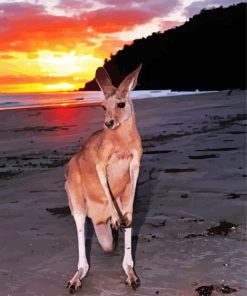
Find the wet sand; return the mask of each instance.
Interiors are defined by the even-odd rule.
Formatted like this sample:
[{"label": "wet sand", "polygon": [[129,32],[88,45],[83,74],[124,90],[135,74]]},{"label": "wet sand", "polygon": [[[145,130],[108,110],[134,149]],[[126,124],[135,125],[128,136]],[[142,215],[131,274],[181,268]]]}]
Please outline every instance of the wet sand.
[{"label": "wet sand", "polygon": [[[125,275],[121,266],[123,254],[123,234],[120,234],[118,249],[111,255],[104,254],[97,242],[90,221],[88,221],[87,249],[91,267],[88,275],[83,281],[83,287],[79,290],[78,295],[122,295],[160,295],[169,296],[220,295],[229,294],[243,296],[247,294],[246,235],[246,92],[235,90],[228,96],[226,91],[218,93],[134,101],[137,121],[143,143],[144,152],[137,194],[134,209],[133,241],[137,272],[141,280],[141,287],[135,291],[124,285]],[[25,295],[69,295],[65,287],[68,279],[74,274],[77,264],[77,240],[74,222],[68,211],[64,183],[63,167],[88,136],[102,126],[103,112],[99,106],[89,106],[80,108],[47,108],[0,111],[0,118],[0,270],[0,295],[6,296]]]}]

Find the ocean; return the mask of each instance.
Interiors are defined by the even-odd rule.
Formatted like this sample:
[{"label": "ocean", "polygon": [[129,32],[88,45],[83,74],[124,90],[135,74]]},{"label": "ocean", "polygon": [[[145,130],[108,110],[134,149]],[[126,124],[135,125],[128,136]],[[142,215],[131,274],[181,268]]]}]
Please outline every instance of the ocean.
[{"label": "ocean", "polygon": [[[37,107],[66,106],[76,105],[81,106],[95,103],[97,104],[103,100],[103,95],[101,91],[83,91],[81,92],[66,92],[44,93],[29,93],[7,94],[0,94],[0,110],[13,109]],[[139,99],[150,98],[163,97],[183,95],[190,95],[194,94],[203,93],[203,92],[196,91],[190,92],[186,91],[176,92],[169,90],[149,90],[147,91],[132,91],[131,96],[133,100]]]}]

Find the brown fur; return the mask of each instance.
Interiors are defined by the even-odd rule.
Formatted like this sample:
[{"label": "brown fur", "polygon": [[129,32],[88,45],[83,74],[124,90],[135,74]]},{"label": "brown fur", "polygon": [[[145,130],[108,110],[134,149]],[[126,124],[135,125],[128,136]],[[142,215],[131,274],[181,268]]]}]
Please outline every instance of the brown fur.
[{"label": "brown fur", "polygon": [[[123,210],[127,210],[130,196],[129,192],[130,190],[128,185],[130,182],[129,163],[132,158],[131,150],[135,149],[138,150],[141,157],[142,151],[141,140],[135,125],[134,113],[130,118],[124,122],[115,130],[106,129],[95,132],[88,140],[83,147],[70,161],[67,168],[67,178],[66,187],[72,188],[79,193],[74,195],[72,201],[69,195],[69,203],[72,214],[75,211],[81,211],[93,220],[94,224],[106,223],[111,214],[106,197],[98,176],[96,168],[96,161],[99,160],[105,163],[107,167],[107,177],[110,189],[114,198],[119,197],[122,202]],[[124,163],[122,168],[118,170],[119,162]]]},{"label": "brown fur", "polygon": [[98,68],[96,72],[96,80],[104,93],[106,100],[101,104],[105,110],[105,116],[104,129],[96,132],[91,136],[81,149],[69,162],[65,170],[66,181],[65,186],[68,196],[69,206],[74,217],[77,229],[79,256],[78,267],[77,271],[73,277],[68,283],[69,292],[73,293],[80,285],[80,280],[87,274],[89,266],[86,258],[85,241],[85,216],[91,217],[98,240],[102,247],[106,251],[112,251],[116,241],[111,231],[110,222],[113,229],[117,230],[120,225],[120,219],[125,227],[125,252],[122,266],[127,276],[127,283],[134,288],[139,287],[140,282],[133,268],[133,262],[131,250],[131,228],[133,208],[133,203],[142,152],[141,140],[136,127],[134,108],[131,100],[129,96],[130,91],[135,87],[141,66],[137,69],[127,76],[117,89],[112,84],[107,72],[102,68]]}]

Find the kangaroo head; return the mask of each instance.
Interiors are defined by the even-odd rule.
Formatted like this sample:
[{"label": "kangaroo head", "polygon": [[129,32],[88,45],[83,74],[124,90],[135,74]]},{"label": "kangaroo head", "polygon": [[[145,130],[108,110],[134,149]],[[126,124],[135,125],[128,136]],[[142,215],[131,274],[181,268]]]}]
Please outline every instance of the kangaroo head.
[{"label": "kangaroo head", "polygon": [[103,67],[98,68],[96,72],[96,80],[101,89],[104,93],[105,99],[102,104],[102,106],[105,111],[105,116],[104,127],[110,129],[114,129],[121,125],[125,121],[131,116],[134,111],[132,102],[129,96],[130,92],[134,89],[137,83],[137,79],[142,65],[140,65],[137,69],[130,73],[120,84],[118,88],[114,87],[109,76],[106,71]]}]

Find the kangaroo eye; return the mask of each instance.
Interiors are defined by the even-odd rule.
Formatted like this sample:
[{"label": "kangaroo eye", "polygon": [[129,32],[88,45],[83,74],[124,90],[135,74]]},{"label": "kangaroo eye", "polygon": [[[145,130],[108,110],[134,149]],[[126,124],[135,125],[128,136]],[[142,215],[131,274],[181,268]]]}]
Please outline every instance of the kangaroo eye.
[{"label": "kangaroo eye", "polygon": [[103,110],[106,110],[106,107],[104,106],[102,106]]},{"label": "kangaroo eye", "polygon": [[117,104],[117,107],[122,108],[126,107],[125,106],[125,102],[121,102]]}]

